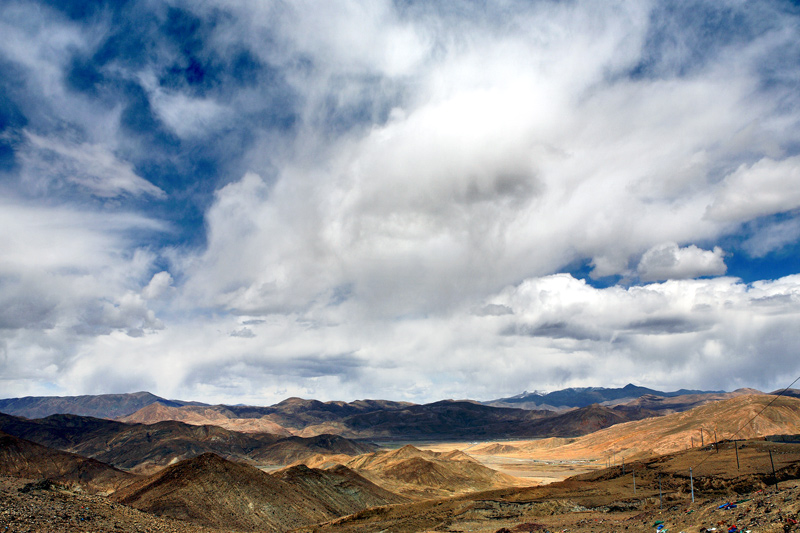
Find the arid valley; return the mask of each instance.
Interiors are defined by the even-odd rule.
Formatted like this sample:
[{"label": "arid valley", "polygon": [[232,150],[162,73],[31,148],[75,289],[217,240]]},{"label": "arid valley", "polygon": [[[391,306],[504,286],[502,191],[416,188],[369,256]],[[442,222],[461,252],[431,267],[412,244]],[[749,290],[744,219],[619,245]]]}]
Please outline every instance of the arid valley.
[{"label": "arid valley", "polygon": [[525,409],[467,401],[446,401],[423,405],[386,401],[330,402],[290,399],[270,407],[209,405],[163,399],[147,394],[0,400],[0,503],[0,529],[10,532],[57,531],[230,531],[396,531],[482,532],[663,530],[676,531],[792,531],[800,518],[800,402],[794,389],[767,394],[747,388],[729,393],[692,391],[672,395],[630,387],[626,389],[594,389],[614,399],[577,398],[578,390],[562,405]]}]

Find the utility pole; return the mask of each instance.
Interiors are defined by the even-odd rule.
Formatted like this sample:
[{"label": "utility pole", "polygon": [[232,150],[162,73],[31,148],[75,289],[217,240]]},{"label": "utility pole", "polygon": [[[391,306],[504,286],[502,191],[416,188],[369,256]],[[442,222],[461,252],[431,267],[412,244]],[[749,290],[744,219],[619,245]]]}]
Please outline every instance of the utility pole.
[{"label": "utility pole", "polygon": [[716,431],[715,429],[714,432],[714,437],[716,453],[720,452],[719,451],[719,442],[717,438]]},{"label": "utility pole", "polygon": [[704,447],[704,443],[702,427],[700,429],[701,444],[701,448]]},{"label": "utility pole", "polygon": [[770,448],[769,453],[773,475],[774,480],[775,478],[775,485],[777,489],[778,483],[777,476],[776,476],[774,464],[773,457],[771,449]]},{"label": "utility pole", "polygon": [[692,503],[696,502],[695,501],[693,485],[693,480],[692,469],[690,466],[690,483],[691,491]]},{"label": "utility pole", "polygon": [[737,465],[737,470],[741,469],[740,468],[740,465],[738,453],[738,442],[734,440],[736,457]]},{"label": "utility pole", "polygon": [[661,475],[660,472],[658,477],[659,489],[660,509],[663,509],[663,499],[662,490],[661,479]]},{"label": "utility pole", "polygon": [[633,489],[635,495],[636,493],[636,488],[635,471],[635,467],[632,468],[633,482]]}]

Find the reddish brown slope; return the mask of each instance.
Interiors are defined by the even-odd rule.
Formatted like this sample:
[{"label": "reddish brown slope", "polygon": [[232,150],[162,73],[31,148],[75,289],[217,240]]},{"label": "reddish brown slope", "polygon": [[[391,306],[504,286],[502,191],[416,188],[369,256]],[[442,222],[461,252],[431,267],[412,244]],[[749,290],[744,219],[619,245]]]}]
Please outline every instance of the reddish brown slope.
[{"label": "reddish brown slope", "polygon": [[168,406],[161,403],[153,403],[139,410],[132,414],[119,419],[121,422],[132,423],[153,424],[165,421],[178,421],[194,425],[215,425],[233,431],[252,433],[269,433],[286,437],[293,435],[290,431],[276,423],[264,417],[256,418],[239,418],[231,411],[223,406],[184,406],[178,407]]},{"label": "reddish brown slope", "polygon": [[98,461],[73,454],[52,449],[0,432],[0,474],[16,477],[35,479],[43,478],[69,485],[79,485],[85,490],[91,492],[112,491],[134,480],[135,476],[121,471]]},{"label": "reddish brown slope", "polygon": [[228,461],[216,455],[208,453],[172,466],[148,478],[133,484],[115,493],[112,498],[116,501],[156,515],[180,519],[203,525],[229,528],[244,531],[265,530],[282,531],[327,520],[336,516],[318,502],[309,499],[306,493],[253,467]]},{"label": "reddish brown slope", "polygon": [[413,498],[428,498],[441,497],[494,488],[512,486],[518,483],[517,479],[485,467],[461,452],[438,453],[420,450],[408,444],[398,450],[388,451],[380,451],[360,456],[345,464],[369,479],[393,492],[399,493]]},{"label": "reddish brown slope", "polygon": [[[640,457],[648,455],[669,453],[700,445],[701,441],[707,444],[713,441],[715,434],[718,440],[737,438],[752,438],[775,434],[787,434],[800,433],[800,399],[760,394],[739,396],[728,400],[707,404],[685,412],[616,425],[576,439],[569,444],[544,451],[540,442],[532,442],[528,448],[531,453],[539,453],[543,457],[553,458],[604,457],[610,454],[618,454],[618,460],[622,457]],[[758,417],[751,421],[759,413]]]},{"label": "reddish brown slope", "polygon": [[301,489],[323,503],[330,511],[338,516],[348,515],[368,508],[408,502],[408,499],[386,490],[341,464],[327,470],[309,468],[304,465],[296,465],[280,471],[272,475],[291,485]]}]

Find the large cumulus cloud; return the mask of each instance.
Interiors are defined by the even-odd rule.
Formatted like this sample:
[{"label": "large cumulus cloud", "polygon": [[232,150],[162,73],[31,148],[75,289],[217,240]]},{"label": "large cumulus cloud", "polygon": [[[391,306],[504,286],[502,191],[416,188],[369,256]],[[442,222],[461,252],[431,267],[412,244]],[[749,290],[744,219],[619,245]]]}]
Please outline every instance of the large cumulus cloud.
[{"label": "large cumulus cloud", "polygon": [[[3,8],[3,25],[14,37],[0,46],[5,61],[24,74],[22,86],[3,86],[22,119],[8,120],[1,141],[14,148],[5,187],[16,199],[5,213],[25,213],[18,235],[32,242],[37,259],[7,267],[4,297],[15,312],[3,314],[5,373],[21,391],[41,383],[72,392],[143,388],[174,396],[264,402],[291,395],[349,399],[365,395],[422,400],[446,396],[490,398],[529,389],[636,382],[654,386],[726,388],[742,385],[776,387],[798,368],[790,356],[798,309],[798,278],[737,280],[743,260],[769,261],[798,242],[798,116],[794,55],[798,13],[778,2],[607,2],[462,4],[457,8],[419,3],[341,1],[324,3],[160,3],[102,7],[89,15],[41,7],[50,32],[26,19],[33,8],[13,1]],[[21,362],[33,352],[53,365],[46,375]],[[41,225],[53,213],[66,223]]]}]

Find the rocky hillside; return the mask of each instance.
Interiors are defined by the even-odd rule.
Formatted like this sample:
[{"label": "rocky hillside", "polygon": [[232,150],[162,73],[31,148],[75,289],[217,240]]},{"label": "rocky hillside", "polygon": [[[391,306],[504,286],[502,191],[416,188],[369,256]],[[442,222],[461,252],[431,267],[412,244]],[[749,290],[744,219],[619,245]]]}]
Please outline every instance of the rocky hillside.
[{"label": "rocky hillside", "polygon": [[126,394],[115,394],[51,397],[31,397],[0,399],[0,412],[16,416],[28,418],[42,418],[55,414],[70,414],[111,419],[129,415],[144,407],[157,402],[167,406],[177,407],[196,402],[186,402],[161,398],[148,392],[137,392]]},{"label": "rocky hillside", "polygon": [[159,422],[151,425],[135,424],[71,415],[54,415],[42,419],[32,420],[0,414],[0,431],[52,448],[93,458],[121,469],[148,474],[161,467],[209,452],[229,458],[252,463],[284,465],[315,454],[357,455],[375,450],[375,446],[347,440],[341,437],[324,435],[311,438],[291,437],[285,438],[266,433],[257,434],[234,432],[212,425],[198,426],[172,421]]},{"label": "rocky hillside", "polygon": [[327,473],[291,470],[273,476],[251,466],[232,462],[213,454],[204,454],[169,467],[158,473],[118,491],[111,497],[116,501],[159,516],[170,517],[212,527],[223,527],[241,531],[283,531],[332,519],[376,505],[399,502],[403,500],[349,472]]},{"label": "rocky hillside", "polygon": [[349,515],[370,508],[391,504],[404,503],[410,500],[384,489],[368,480],[351,469],[341,465],[337,465],[329,469],[320,469],[310,468],[304,465],[295,465],[271,474],[275,477],[312,495],[326,506],[330,511],[338,516]]},{"label": "rocky hillside", "polygon": [[291,436],[292,432],[265,417],[255,418],[237,418],[234,413],[224,406],[204,406],[192,405],[177,407],[165,405],[160,402],[155,402],[127,416],[118,419],[123,422],[132,423],[153,424],[165,421],[178,421],[193,425],[215,425],[233,431],[251,433],[269,433],[285,437]]},{"label": "rocky hillside", "polygon": [[95,460],[56,450],[0,432],[0,473],[9,476],[31,479],[44,479],[70,486],[80,486],[82,490],[93,492],[107,492],[112,491],[133,481],[136,477]]},{"label": "rocky hillside", "polygon": [[[800,434],[800,399],[758,394],[739,396],[723,401],[706,404],[691,410],[654,418],[619,424],[569,441],[552,443],[546,440],[508,446],[500,455],[519,456],[533,456],[555,460],[564,459],[614,457],[619,460],[626,456],[630,459],[673,452],[712,443],[716,435],[716,440],[753,438],[776,434]],[[478,453],[491,452],[490,448],[478,448],[471,451]],[[761,414],[753,420],[757,413]]]},{"label": "rocky hillside", "polygon": [[411,445],[407,445],[399,449],[389,451],[383,450],[357,457],[345,465],[367,478],[391,491],[416,499],[428,499],[515,485],[520,481],[486,467],[459,451],[440,453],[420,450]]}]

